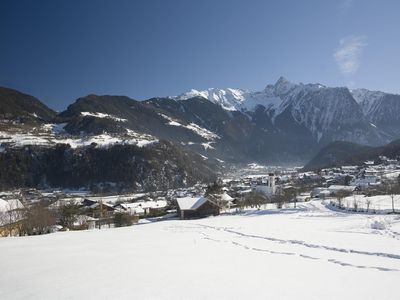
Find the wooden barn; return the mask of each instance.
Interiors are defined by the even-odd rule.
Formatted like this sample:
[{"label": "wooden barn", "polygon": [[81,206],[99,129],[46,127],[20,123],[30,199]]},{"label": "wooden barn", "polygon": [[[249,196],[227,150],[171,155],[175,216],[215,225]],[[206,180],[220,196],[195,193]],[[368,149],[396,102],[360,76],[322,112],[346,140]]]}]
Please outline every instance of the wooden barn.
[{"label": "wooden barn", "polygon": [[201,196],[202,197],[189,197],[177,198],[178,210],[179,215],[182,220],[188,219],[192,219],[205,217],[213,215],[214,216],[219,215],[220,211],[220,207],[216,203],[209,199],[205,197]]}]

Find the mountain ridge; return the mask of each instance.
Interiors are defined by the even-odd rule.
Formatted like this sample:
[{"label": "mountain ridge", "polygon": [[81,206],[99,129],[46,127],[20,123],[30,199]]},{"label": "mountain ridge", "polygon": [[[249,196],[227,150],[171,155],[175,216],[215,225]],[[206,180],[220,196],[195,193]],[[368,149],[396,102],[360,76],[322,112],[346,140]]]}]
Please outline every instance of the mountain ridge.
[{"label": "mountain ridge", "polygon": [[[193,91],[176,97],[156,98],[140,101],[124,96],[102,95],[91,94],[79,98],[61,113],[54,113],[45,121],[63,125],[64,132],[72,136],[109,134],[126,139],[143,137],[147,140],[166,140],[180,145],[209,159],[224,160],[228,162],[246,162],[257,161],[265,163],[300,163],[308,161],[323,147],[334,141],[345,141],[374,146],[383,145],[400,136],[400,117],[389,107],[399,104],[398,110],[400,116],[400,98],[390,94],[365,90],[350,90],[344,87],[327,87],[319,83],[295,84],[281,76],[274,84],[268,84],[262,91],[254,92],[238,89],[209,89],[205,91]],[[381,118],[382,114],[387,114],[391,118]]]}]

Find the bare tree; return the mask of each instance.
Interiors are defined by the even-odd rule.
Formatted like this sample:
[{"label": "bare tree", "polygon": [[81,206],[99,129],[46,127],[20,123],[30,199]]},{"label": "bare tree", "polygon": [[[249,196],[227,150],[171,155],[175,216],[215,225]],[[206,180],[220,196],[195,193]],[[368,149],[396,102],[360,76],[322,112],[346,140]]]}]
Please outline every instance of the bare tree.
[{"label": "bare tree", "polygon": [[276,205],[278,209],[281,209],[285,203],[291,202],[293,198],[293,194],[291,190],[284,190],[274,195],[272,199],[273,201]]},{"label": "bare tree", "polygon": [[20,235],[32,235],[50,233],[52,226],[56,224],[56,219],[54,214],[46,207],[44,203],[40,201],[41,202],[34,203],[28,206],[24,210],[24,217],[21,222]]},{"label": "bare tree", "polygon": [[389,194],[391,198],[392,208],[392,213],[395,213],[395,198],[396,200],[399,192],[397,187],[395,187],[391,189],[389,193],[391,194]]},{"label": "bare tree", "polygon": [[383,186],[383,193],[390,196],[391,200],[392,208],[392,213],[395,213],[395,201],[400,193],[400,187],[397,180],[396,181],[388,182],[386,182]]},{"label": "bare tree", "polygon": [[371,206],[371,201],[369,197],[367,197],[366,202],[367,210],[365,211],[369,212],[370,204]]},{"label": "bare tree", "polygon": [[298,192],[296,188],[292,187],[291,187],[284,189],[284,194],[285,194],[288,201],[289,202],[293,202],[294,204],[294,208],[298,207],[297,206],[297,196]]},{"label": "bare tree", "polygon": [[[8,229],[7,231],[6,226],[8,223],[8,215],[6,211],[0,211],[0,232],[0,236],[7,236],[8,234]],[[2,226],[3,228],[2,230],[1,228]]]},{"label": "bare tree", "polygon": [[254,207],[258,209],[262,208],[261,207],[261,205],[268,203],[268,198],[265,194],[258,192],[251,192],[246,196],[246,200],[245,200],[248,205],[253,208]]},{"label": "bare tree", "polygon": [[341,208],[343,208],[343,199],[351,194],[349,191],[344,190],[340,190],[338,191],[337,191],[335,195],[338,203],[338,207]]},{"label": "bare tree", "polygon": [[0,224],[3,228],[2,235],[7,236],[11,236],[19,233],[19,226],[18,222],[23,219],[23,206],[20,201],[16,199],[6,200],[7,204],[4,206],[2,211],[0,211]]},{"label": "bare tree", "polygon": [[236,202],[237,206],[237,210],[240,212],[242,212],[246,205],[246,202],[244,198],[242,197],[244,196],[240,196],[240,198],[237,198]]},{"label": "bare tree", "polygon": [[358,210],[359,203],[355,195],[353,197],[353,207],[355,212],[359,211]]}]

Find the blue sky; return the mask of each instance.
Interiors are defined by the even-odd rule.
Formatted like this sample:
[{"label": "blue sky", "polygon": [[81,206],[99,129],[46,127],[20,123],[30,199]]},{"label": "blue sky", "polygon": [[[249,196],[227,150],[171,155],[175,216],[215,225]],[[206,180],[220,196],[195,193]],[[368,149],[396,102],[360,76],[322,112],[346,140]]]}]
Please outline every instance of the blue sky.
[{"label": "blue sky", "polygon": [[91,93],[126,95],[139,100],[157,96],[175,95],[192,88],[201,89],[211,87],[234,87],[260,90],[270,83],[274,83],[281,74],[293,82],[318,82],[331,86],[365,87],[369,89],[400,93],[399,73],[400,69],[400,1],[392,0],[291,0],[268,1],[264,0],[168,0],[117,1],[53,0],[28,1],[4,0],[0,2],[0,85],[14,88],[36,96],[54,109],[61,110],[77,98]]}]

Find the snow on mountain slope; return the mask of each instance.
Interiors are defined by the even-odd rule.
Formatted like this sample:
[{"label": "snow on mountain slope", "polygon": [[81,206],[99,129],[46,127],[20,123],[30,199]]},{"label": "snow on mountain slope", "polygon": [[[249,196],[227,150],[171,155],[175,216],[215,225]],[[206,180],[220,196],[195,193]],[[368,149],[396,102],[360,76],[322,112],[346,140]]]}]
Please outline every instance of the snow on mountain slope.
[{"label": "snow on mountain slope", "polygon": [[285,101],[294,97],[303,90],[314,90],[325,86],[318,84],[295,84],[282,77],[280,77],[274,85],[268,85],[263,91],[252,91],[240,89],[227,88],[227,89],[212,88],[201,91],[193,89],[190,91],[173,98],[177,100],[184,100],[199,96],[205,98],[214,103],[219,105],[223,108],[230,111],[253,111],[258,105],[262,105],[268,109],[283,110],[281,106],[285,107]]},{"label": "snow on mountain slope", "polygon": [[370,115],[374,111],[374,107],[376,107],[377,101],[381,99],[385,94],[385,93],[378,91],[370,91],[366,89],[354,89],[350,91],[354,99],[359,103],[362,108],[363,111],[366,116]]},{"label": "snow on mountain slope", "polygon": [[115,120],[113,121],[122,122],[126,122],[127,120],[127,119],[115,117],[115,116],[108,114],[96,112],[81,112],[81,115],[85,117],[86,117],[105,118]]},{"label": "snow on mountain slope", "polygon": [[175,98],[179,100],[184,100],[189,99],[195,97],[201,97],[205,98],[214,103],[218,104],[225,109],[229,111],[233,111],[237,109],[240,105],[240,103],[246,99],[245,95],[248,93],[246,91],[238,89],[229,89],[231,88],[225,89],[211,88],[206,90],[200,91],[194,89],[179,96]]},{"label": "snow on mountain slope", "polygon": [[177,120],[163,114],[158,114],[168,121],[167,125],[174,126],[183,127],[187,129],[192,131],[203,138],[207,140],[211,140],[212,141],[220,138],[218,135],[192,122],[192,123],[185,125],[184,125]]},{"label": "snow on mountain slope", "polygon": [[371,129],[369,124],[364,119],[363,113],[346,88],[326,88],[319,90],[301,94],[291,103],[291,114],[298,123],[303,125],[311,131],[313,135],[317,137],[318,141],[328,132],[334,130],[339,131],[336,133],[343,133],[349,125],[353,130],[360,123],[364,126],[366,130]]},{"label": "snow on mountain slope", "polygon": [[[264,91],[253,92],[248,90],[228,88],[226,89],[211,88],[206,90],[200,91],[193,89],[190,91],[174,98],[178,100],[186,100],[198,96],[203,97],[229,111],[253,111],[257,105],[262,105],[268,108],[276,109],[280,105],[282,101],[280,98],[275,92],[274,88],[271,89],[267,87]],[[287,89],[293,85],[281,77],[276,84],[277,91],[280,92]]]},{"label": "snow on mountain slope", "polygon": [[352,90],[353,96],[362,108],[365,116],[372,124],[392,137],[392,139],[398,139],[400,136],[400,95],[386,93],[378,91],[369,91],[365,89]]}]

